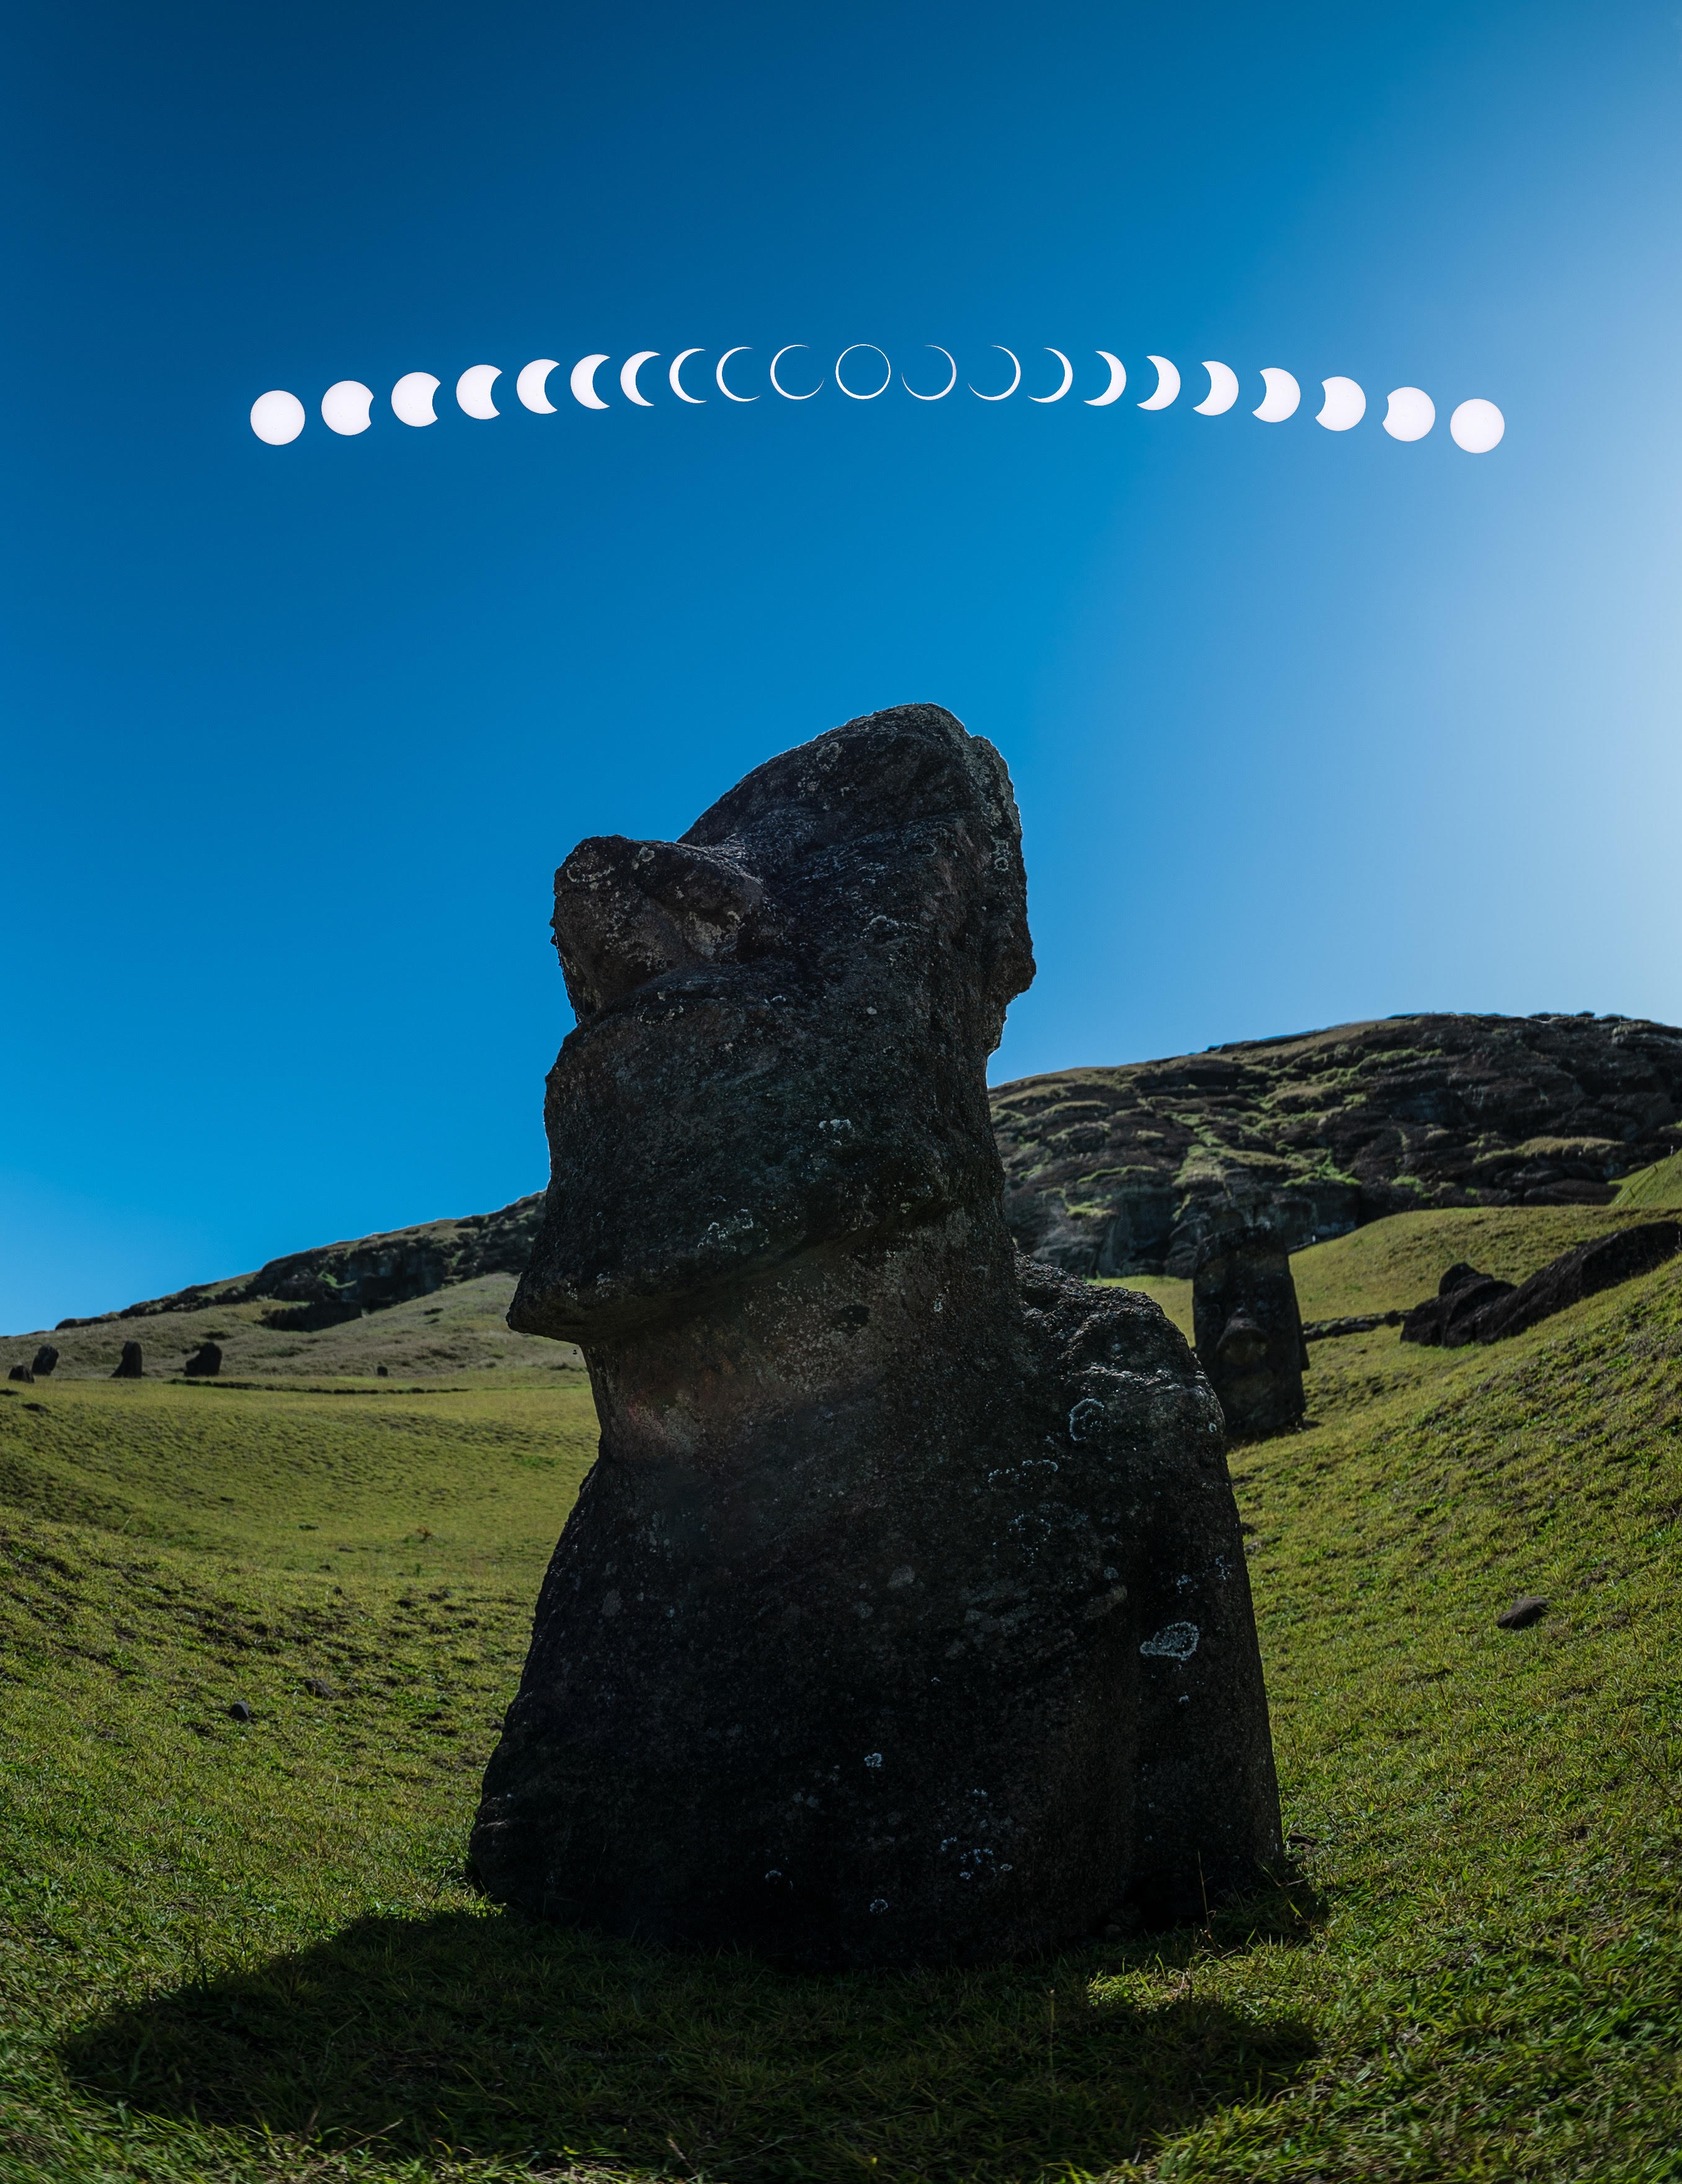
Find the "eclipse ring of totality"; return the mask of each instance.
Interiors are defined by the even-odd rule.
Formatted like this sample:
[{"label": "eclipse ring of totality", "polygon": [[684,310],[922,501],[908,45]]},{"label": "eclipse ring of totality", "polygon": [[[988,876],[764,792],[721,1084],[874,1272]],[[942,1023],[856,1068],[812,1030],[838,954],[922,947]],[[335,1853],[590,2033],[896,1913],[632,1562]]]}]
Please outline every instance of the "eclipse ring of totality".
[{"label": "eclipse ring of totality", "polygon": [[[860,400],[872,400],[885,391],[892,378],[892,366],[884,352],[872,343],[852,344],[842,352],[834,366],[837,384],[842,392],[851,398]],[[840,368],[846,356],[860,349],[869,349],[881,357],[885,367],[885,376],[880,387],[867,393],[860,393],[846,387]]]},{"label": "eclipse ring of totality", "polygon": [[1011,359],[1014,370],[1014,376],[1010,384],[1001,393],[994,395],[983,394],[971,385],[968,389],[979,398],[989,401],[999,401],[1007,398],[1016,391],[1022,375],[1022,366],[1015,354],[1000,344],[991,344]]},{"label": "eclipse ring of totality", "polygon": [[910,387],[901,373],[902,385],[914,398],[927,401],[942,399],[951,392],[955,386],[957,368],[955,359],[938,344],[923,344],[946,358],[950,367],[950,376],[946,385],[935,394],[922,394]]},{"label": "eclipse ring of totality", "polygon": [[1052,393],[1044,397],[1028,397],[1030,400],[1039,404],[1048,404],[1060,400],[1067,393],[1073,382],[1073,367],[1069,359],[1061,352],[1047,345],[1049,353],[1057,359],[1062,367],[1062,378],[1060,385]]},{"label": "eclipse ring of totality", "polygon": [[1106,406],[1117,401],[1126,387],[1127,377],[1125,368],[1121,359],[1111,353],[1100,349],[1095,352],[1109,368],[1111,382],[1098,397],[1089,398],[1085,406]]},{"label": "eclipse ring of totality", "polygon": [[716,381],[721,392],[728,398],[739,403],[749,403],[758,400],[759,396],[744,396],[734,393],[727,384],[724,376],[725,366],[735,354],[748,353],[751,345],[738,345],[722,354],[720,358],[715,373]]},{"label": "eclipse ring of totality", "polygon": [[702,348],[692,348],[677,354],[669,369],[668,379],[674,393],[682,400],[696,406],[705,406],[705,398],[697,397],[687,392],[681,382],[681,370],[685,362],[693,355],[705,353]]},{"label": "eclipse ring of totality", "polygon": [[823,382],[821,378],[818,387],[804,393],[790,391],[782,386],[777,376],[777,365],[783,356],[797,349],[806,349],[810,345],[799,343],[786,345],[777,352],[771,360],[769,371],[771,383],[775,391],[785,398],[800,401],[813,398],[822,389]]}]

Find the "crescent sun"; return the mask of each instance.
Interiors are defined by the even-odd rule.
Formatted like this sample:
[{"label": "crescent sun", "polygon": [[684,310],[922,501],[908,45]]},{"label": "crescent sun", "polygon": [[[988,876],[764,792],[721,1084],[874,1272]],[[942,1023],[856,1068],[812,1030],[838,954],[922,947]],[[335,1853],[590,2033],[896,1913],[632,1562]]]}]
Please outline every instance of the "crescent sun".
[{"label": "crescent sun", "polygon": [[641,395],[637,384],[637,376],[641,366],[655,358],[659,352],[638,352],[628,359],[621,370],[620,381],[622,391],[628,400],[640,406],[653,406],[647,398]]},{"label": "crescent sun", "polygon": [[1322,382],[1325,400],[1315,421],[1328,431],[1342,432],[1352,429],[1363,417],[1367,404],[1365,392],[1357,382],[1345,376],[1334,376]]},{"label": "crescent sun", "polygon": [[1228,366],[1215,360],[1204,360],[1202,365],[1210,380],[1210,392],[1206,399],[1195,406],[1195,413],[1207,415],[1223,415],[1233,407],[1238,398],[1239,384],[1236,373]]},{"label": "crescent sun", "polygon": [[991,344],[1011,359],[1014,370],[1014,375],[1011,383],[1002,393],[995,395],[983,395],[971,385],[968,389],[979,398],[989,401],[1000,401],[1009,398],[1019,387],[1022,373],[1022,366],[1015,354],[1000,344]]},{"label": "crescent sun", "polygon": [[1057,359],[1063,367],[1063,376],[1060,385],[1053,393],[1045,397],[1029,397],[1030,400],[1039,404],[1048,404],[1060,400],[1067,393],[1072,383],[1073,368],[1070,359],[1061,352],[1047,345],[1049,353]]},{"label": "crescent sun", "polygon": [[719,359],[715,376],[721,392],[734,402],[744,403],[756,401],[759,396],[743,396],[736,393],[727,386],[724,377],[724,367],[736,354],[749,353],[750,345],[739,345],[724,353]]},{"label": "crescent sun", "polygon": [[770,367],[770,379],[772,388],[785,398],[800,401],[813,398],[817,393],[822,391],[823,382],[821,377],[819,387],[805,393],[795,393],[783,387],[777,376],[777,365],[783,356],[796,349],[804,349],[810,347],[806,343],[788,344],[777,352],[771,360]]},{"label": "crescent sun", "polygon": [[682,387],[680,376],[682,367],[688,359],[696,354],[705,353],[702,348],[690,348],[678,354],[669,368],[668,379],[673,391],[680,399],[696,406],[705,406],[705,398],[689,394]]},{"label": "crescent sun", "polygon": [[1150,354],[1148,359],[1156,368],[1157,374],[1157,386],[1152,395],[1138,404],[1142,410],[1155,410],[1165,409],[1176,400],[1180,391],[1181,381],[1178,368],[1167,358]]},{"label": "crescent sun", "polygon": [[935,394],[922,394],[911,388],[901,374],[902,387],[915,398],[926,401],[942,399],[954,389],[956,381],[956,362],[950,354],[937,344],[924,344],[945,358],[949,364],[950,376],[946,385]]},{"label": "crescent sun", "polygon": [[549,374],[560,367],[556,359],[537,359],[528,363],[521,370],[516,380],[516,393],[520,401],[528,410],[538,414],[554,414],[555,407],[547,398],[546,382]]},{"label": "crescent sun", "polygon": [[608,361],[606,353],[586,355],[575,365],[570,376],[571,390],[574,397],[582,405],[597,410],[604,410],[610,405],[596,393],[593,383],[595,374],[601,365]]},{"label": "crescent sun", "polygon": [[1295,414],[1300,399],[1300,387],[1294,376],[1282,368],[1267,367],[1261,370],[1267,392],[1262,402],[1252,413],[1259,421],[1269,422],[1284,421]]},{"label": "crescent sun", "polygon": [[1121,359],[1111,353],[1099,349],[1096,353],[1110,369],[1110,382],[1105,391],[1097,397],[1089,398],[1086,406],[1104,406],[1116,402],[1125,389],[1127,378],[1125,368]]}]

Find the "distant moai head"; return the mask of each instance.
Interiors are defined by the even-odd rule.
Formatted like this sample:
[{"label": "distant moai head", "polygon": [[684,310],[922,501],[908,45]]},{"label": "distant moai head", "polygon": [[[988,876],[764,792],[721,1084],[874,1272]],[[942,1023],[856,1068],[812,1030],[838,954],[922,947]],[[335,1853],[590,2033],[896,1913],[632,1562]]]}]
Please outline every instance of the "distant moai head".
[{"label": "distant moai head", "polygon": [[1256,1437],[1287,1429],[1300,1422],[1306,1407],[1301,1374],[1308,1359],[1288,1252],[1282,1237],[1268,1224],[1237,1219],[1217,1226],[1200,1245],[1194,1269],[1194,1319],[1197,1356],[1221,1400],[1229,1429],[1236,1435]]},{"label": "distant moai head", "polygon": [[1003,760],[941,707],[916,705],[854,721],[760,766],[705,814],[678,843],[596,837],[578,845],[556,874],[554,933],[578,1022],[549,1077],[546,1117],[553,1167],[543,1230],[510,1317],[522,1331],[579,1340],[610,1338],[839,1237],[887,1237],[997,1200],[1001,1183],[983,1077],[1009,1003],[1033,978],[1018,817]]},{"label": "distant moai head", "polygon": [[36,1378],[49,1377],[59,1361],[59,1352],[56,1346],[46,1342],[39,1346],[33,1358],[31,1370]]},{"label": "distant moai head", "polygon": [[142,1377],[142,1346],[138,1341],[130,1340],[123,1344],[120,1362],[110,1377],[125,1379],[136,1379]]}]

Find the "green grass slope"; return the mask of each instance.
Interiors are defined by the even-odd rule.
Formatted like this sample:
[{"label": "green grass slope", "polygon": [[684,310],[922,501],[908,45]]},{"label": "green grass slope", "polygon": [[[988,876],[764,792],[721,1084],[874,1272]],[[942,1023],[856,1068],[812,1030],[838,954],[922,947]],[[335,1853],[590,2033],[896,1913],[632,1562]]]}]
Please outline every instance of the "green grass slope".
[{"label": "green grass slope", "polygon": [[1682,1206],[1682,1154],[1674,1155],[1629,1177],[1621,1186],[1612,1204],[1618,1210],[1656,1211]]},{"label": "green grass slope", "polygon": [[[590,1453],[593,1426],[582,1383],[363,1392],[57,1381],[0,1393],[0,2177],[168,2184],[550,2176],[1028,2184],[1028,2180],[1657,2180],[1682,2178],[1681,1732],[1682,1266],[1672,1265],[1488,1351],[1401,1346],[1393,1330],[1316,1346],[1312,1429],[1236,1454],[1295,1862],[1271,1892],[1179,1933],[1094,1944],[1051,1962],[957,1974],[799,1978],[742,1959],[679,1958],[533,1926],[487,1909],[459,1880],[480,1770],[517,1675],[542,1564]],[[1367,1232],[1323,1311],[1356,1309],[1451,1245]],[[1521,1589],[1551,1603],[1532,1630],[1501,1632],[1494,1616]]]},{"label": "green grass slope", "polygon": [[382,1373],[409,1380],[465,1379],[469,1385],[492,1373],[501,1382],[546,1384],[582,1369],[576,1346],[514,1334],[504,1318],[516,1284],[514,1275],[493,1273],[317,1331],[267,1326],[265,1318],[284,1308],[266,1299],[123,1319],[0,1338],[0,1374],[33,1358],[39,1344],[49,1340],[62,1354],[52,1379],[109,1379],[127,1340],[140,1342],[147,1379],[178,1377],[188,1357],[208,1340],[223,1350],[222,1378],[264,1380],[373,1380]]}]

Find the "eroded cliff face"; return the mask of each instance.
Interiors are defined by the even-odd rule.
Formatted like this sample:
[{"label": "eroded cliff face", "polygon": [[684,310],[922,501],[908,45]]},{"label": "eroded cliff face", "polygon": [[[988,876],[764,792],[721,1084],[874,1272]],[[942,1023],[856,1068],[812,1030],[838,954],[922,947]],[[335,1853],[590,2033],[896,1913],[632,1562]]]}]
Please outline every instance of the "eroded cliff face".
[{"label": "eroded cliff face", "polygon": [[1234,1211],[1270,1223],[1292,1251],[1395,1212],[1471,1204],[1607,1204],[1618,1178],[1682,1145],[1682,1030],[1646,1020],[1586,1016],[1516,1017],[1431,1015],[1341,1026],[1290,1039],[1239,1044],[1161,1061],[1066,1071],[1005,1084],[991,1095],[994,1128],[1006,1175],[1005,1217],[1021,1249],[1072,1273],[1111,1276],[1163,1272],[1187,1277],[1215,1220]]}]

